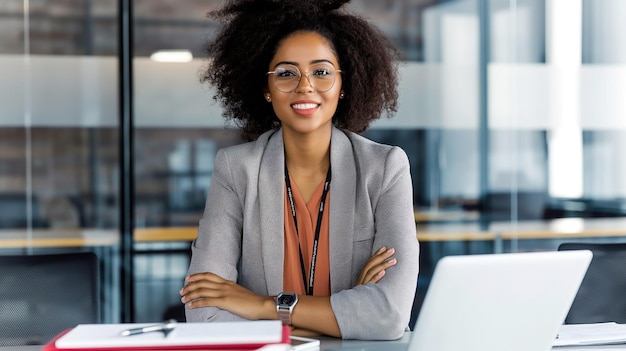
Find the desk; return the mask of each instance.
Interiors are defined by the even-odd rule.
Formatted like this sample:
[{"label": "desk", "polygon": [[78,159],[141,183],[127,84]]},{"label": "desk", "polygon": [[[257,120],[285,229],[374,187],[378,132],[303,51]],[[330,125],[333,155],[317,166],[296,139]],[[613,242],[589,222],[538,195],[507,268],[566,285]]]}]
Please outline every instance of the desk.
[{"label": "desk", "polygon": [[[617,218],[566,218],[542,221],[494,222],[483,228],[477,223],[420,223],[416,224],[417,232],[417,238],[421,242],[482,241],[494,241],[498,249],[498,242],[504,240],[545,239],[602,238],[613,238],[626,237],[626,216]],[[49,247],[67,247],[112,246],[119,244],[119,231],[115,229],[34,229],[30,232],[25,229],[6,229],[0,230],[0,248]],[[184,227],[150,228],[136,228],[134,232],[134,240],[139,243],[154,242],[191,242],[196,238],[198,229],[195,225]]]},{"label": "desk", "polygon": [[567,218],[548,220],[539,220],[511,222],[493,222],[484,227],[477,223],[453,223],[449,224],[441,223],[432,224],[424,223],[417,224],[418,239],[422,242],[479,241],[491,241],[494,246],[493,252],[497,253],[504,252],[503,242],[507,240],[530,240],[534,239],[545,240],[578,240],[586,238],[596,239],[601,238],[612,240],[626,239],[626,217],[616,218]]},{"label": "desk", "polygon": [[595,237],[626,237],[626,217],[618,217],[616,218],[566,218],[541,221],[522,221],[515,223],[508,222],[504,223],[494,223],[489,230],[498,233],[505,239],[545,239],[568,238]]},{"label": "desk", "polygon": [[616,218],[568,218],[549,220],[539,220],[511,222],[493,222],[485,226],[475,222],[469,223],[417,223],[417,238],[422,244],[422,253],[420,259],[421,269],[435,264],[438,259],[448,255],[497,253],[536,250],[544,250],[549,251],[556,250],[559,244],[566,241],[603,241],[607,242],[626,241],[626,217]]},{"label": "desk", "polygon": [[23,229],[4,229],[0,231],[0,248],[48,248],[71,247],[90,247],[113,246],[119,244],[119,235],[115,235],[118,232],[107,229],[34,229],[30,231]]},{"label": "desk", "polygon": [[[49,248],[72,247],[102,247],[119,245],[120,241],[120,232],[116,229],[107,229],[87,228],[81,229],[71,228],[69,229],[34,229],[30,231],[26,229],[4,229],[0,230],[0,248]],[[197,235],[197,227],[173,227],[171,228],[136,228],[134,232],[134,240],[139,243],[156,242],[191,242]]]},{"label": "desk", "polygon": [[[345,351],[406,351],[410,338],[410,333],[406,333],[401,339],[390,341],[372,341],[350,340],[342,340],[330,338],[321,338],[321,342],[320,351],[344,350]],[[554,351],[590,351],[615,350],[626,351],[626,345],[610,345],[608,346],[580,347],[567,347],[553,348]],[[0,346],[0,351],[40,351],[42,346]]]},{"label": "desk", "polygon": [[480,217],[480,213],[477,211],[468,211],[460,209],[451,209],[453,210],[434,208],[422,208],[414,211],[414,215],[416,223],[426,223],[449,222],[477,221]]},{"label": "desk", "polygon": [[507,239],[537,239],[568,237],[603,237],[626,236],[626,217],[619,217],[615,218],[565,218],[549,220],[528,220],[513,222],[508,221],[502,222],[493,222],[484,227],[477,223],[437,223],[433,224],[425,223],[417,223],[418,238],[426,241],[471,240],[479,240],[500,238]]},{"label": "desk", "polygon": [[[342,340],[330,338],[321,338],[321,344],[320,351],[344,350],[345,351],[407,351],[408,344],[410,340],[411,332],[407,333],[400,339],[392,341],[372,341],[350,340]],[[563,347],[553,348],[554,351],[589,351],[612,350],[617,350],[626,351],[626,344],[622,345],[614,345],[587,347]]]},{"label": "desk", "polygon": [[184,241],[191,242],[197,237],[198,231],[198,227],[180,227],[158,228],[136,228],[134,231],[134,238],[136,242],[161,242]]}]

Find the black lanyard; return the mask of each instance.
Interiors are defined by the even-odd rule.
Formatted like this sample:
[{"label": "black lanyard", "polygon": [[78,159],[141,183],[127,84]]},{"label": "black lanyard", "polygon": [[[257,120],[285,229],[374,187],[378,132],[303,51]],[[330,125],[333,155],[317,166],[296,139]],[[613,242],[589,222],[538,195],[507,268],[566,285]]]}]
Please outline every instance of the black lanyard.
[{"label": "black lanyard", "polygon": [[313,295],[314,279],[315,270],[319,240],[322,219],[325,208],[324,204],[328,193],[331,179],[331,171],[330,164],[327,174],[321,199],[315,232],[314,242],[313,243],[311,263],[309,275],[309,281],[307,285],[304,260],[300,240],[295,205],[287,167],[285,162],[285,179],[288,197],[295,226],[297,236],[302,277],[305,289],[307,291],[307,295]]}]

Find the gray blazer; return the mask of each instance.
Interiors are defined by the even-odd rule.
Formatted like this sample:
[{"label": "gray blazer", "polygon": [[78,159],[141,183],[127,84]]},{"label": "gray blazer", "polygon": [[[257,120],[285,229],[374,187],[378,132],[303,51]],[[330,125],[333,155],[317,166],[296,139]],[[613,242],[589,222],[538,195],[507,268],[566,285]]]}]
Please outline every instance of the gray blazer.
[{"label": "gray blazer", "polygon": [[[401,337],[408,324],[417,283],[419,250],[414,218],[411,176],[407,156],[401,148],[376,143],[356,134],[333,128],[330,153],[332,169],[329,235],[331,304],[343,337],[347,339],[393,339]],[[198,237],[192,244],[192,257],[188,273],[212,272],[226,279],[235,281],[257,294],[269,296],[281,293],[283,282],[284,235],[284,148],[281,130],[265,132],[256,141],[222,149],[217,154],[204,214],[200,221]],[[353,286],[366,261],[382,246],[395,248],[398,263],[387,271],[385,277],[376,284]],[[230,312],[211,307],[185,310],[188,322],[221,321],[234,321],[242,319]]]}]

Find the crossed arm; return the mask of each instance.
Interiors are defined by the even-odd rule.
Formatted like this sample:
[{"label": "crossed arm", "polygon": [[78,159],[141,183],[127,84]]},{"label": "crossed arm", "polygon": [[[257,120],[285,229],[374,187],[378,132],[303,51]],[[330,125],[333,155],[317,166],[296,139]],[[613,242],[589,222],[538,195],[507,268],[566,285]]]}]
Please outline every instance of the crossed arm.
[{"label": "crossed arm", "polygon": [[[192,274],[185,279],[185,285],[180,292],[182,301],[188,308],[215,307],[222,309],[249,320],[273,320],[278,319],[274,297],[258,295],[236,283],[209,272]],[[341,332],[332,309],[329,296],[301,296],[292,313],[292,335],[309,336],[322,334],[340,338]],[[364,266],[354,286],[370,283],[377,283],[384,277],[386,270],[395,265],[398,261],[393,256],[395,252],[394,248],[389,249],[382,247],[371,256]]]}]

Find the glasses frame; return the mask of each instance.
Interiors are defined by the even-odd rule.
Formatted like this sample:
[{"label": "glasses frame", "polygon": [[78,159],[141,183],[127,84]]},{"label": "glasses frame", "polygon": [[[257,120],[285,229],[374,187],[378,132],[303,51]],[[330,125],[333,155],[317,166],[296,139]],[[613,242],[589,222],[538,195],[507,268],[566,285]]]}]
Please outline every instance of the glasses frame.
[{"label": "glasses frame", "polygon": [[294,88],[288,91],[285,91],[278,87],[275,80],[276,75],[277,71],[275,70],[266,72],[266,75],[272,75],[272,82],[276,88],[280,91],[284,93],[292,93],[297,89],[301,82],[303,76],[307,79],[309,86],[313,88],[315,92],[321,93],[329,91],[333,88],[336,81],[336,76],[334,76],[335,73],[343,73],[343,70],[339,69],[331,68],[333,69],[333,83],[328,89],[322,90],[317,89],[313,83],[311,82],[310,75],[313,72],[306,72],[304,76],[301,70],[295,65],[291,64],[283,64],[286,65],[293,66],[296,70],[298,74],[298,78],[297,83]]}]

